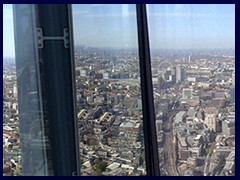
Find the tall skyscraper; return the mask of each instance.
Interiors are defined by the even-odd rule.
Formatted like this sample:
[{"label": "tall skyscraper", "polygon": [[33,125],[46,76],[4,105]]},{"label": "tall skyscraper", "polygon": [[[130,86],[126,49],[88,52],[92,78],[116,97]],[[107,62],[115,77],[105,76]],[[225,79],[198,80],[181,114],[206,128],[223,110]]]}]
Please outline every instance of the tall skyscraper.
[{"label": "tall skyscraper", "polygon": [[181,65],[178,65],[176,68],[176,80],[177,84],[179,82],[181,82]]}]

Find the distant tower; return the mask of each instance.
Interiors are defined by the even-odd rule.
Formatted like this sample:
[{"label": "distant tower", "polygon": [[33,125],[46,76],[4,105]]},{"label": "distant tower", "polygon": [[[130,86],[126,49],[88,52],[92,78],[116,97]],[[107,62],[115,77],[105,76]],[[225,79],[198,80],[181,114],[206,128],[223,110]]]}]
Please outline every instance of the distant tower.
[{"label": "distant tower", "polygon": [[191,62],[191,56],[188,57],[188,62]]},{"label": "distant tower", "polygon": [[175,83],[176,83],[176,67],[172,67],[171,70],[171,74],[172,82]]},{"label": "distant tower", "polygon": [[177,65],[176,70],[176,81],[177,83],[182,81],[182,74],[181,76],[182,72],[182,68],[181,65]]}]

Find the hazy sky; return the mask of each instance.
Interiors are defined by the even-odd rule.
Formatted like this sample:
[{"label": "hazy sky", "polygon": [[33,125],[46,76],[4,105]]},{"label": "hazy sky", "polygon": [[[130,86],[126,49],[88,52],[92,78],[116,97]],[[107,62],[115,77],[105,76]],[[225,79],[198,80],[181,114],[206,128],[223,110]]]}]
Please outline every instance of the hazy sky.
[{"label": "hazy sky", "polygon": [[15,53],[14,48],[14,38],[13,25],[13,21],[12,6],[10,5],[5,5],[4,3],[3,8],[3,57],[12,57],[16,56],[13,54]]},{"label": "hazy sky", "polygon": [[[166,5],[160,4],[158,5],[151,5],[147,6],[148,14],[149,32],[151,48],[158,49],[175,49],[184,48],[188,49],[192,48],[196,49],[201,48],[235,48],[235,5],[218,4],[214,5],[207,4],[191,5],[172,4]],[[98,4],[82,5],[73,5],[74,42],[77,44],[93,47],[102,47],[137,48],[137,31],[136,20],[135,5],[116,5]],[[4,57],[14,57],[14,52],[13,27],[12,8],[10,5],[3,5],[3,53]]]}]

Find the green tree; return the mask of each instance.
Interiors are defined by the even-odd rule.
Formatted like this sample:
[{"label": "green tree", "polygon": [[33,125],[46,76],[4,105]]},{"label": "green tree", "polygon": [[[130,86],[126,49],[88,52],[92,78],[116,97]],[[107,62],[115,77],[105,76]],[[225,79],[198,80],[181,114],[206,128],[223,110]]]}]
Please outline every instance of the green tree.
[{"label": "green tree", "polygon": [[95,172],[97,176],[101,176],[102,174],[102,173],[101,169],[97,168]]},{"label": "green tree", "polygon": [[102,171],[106,171],[107,163],[105,162],[101,162],[97,163],[97,168],[101,170]]}]

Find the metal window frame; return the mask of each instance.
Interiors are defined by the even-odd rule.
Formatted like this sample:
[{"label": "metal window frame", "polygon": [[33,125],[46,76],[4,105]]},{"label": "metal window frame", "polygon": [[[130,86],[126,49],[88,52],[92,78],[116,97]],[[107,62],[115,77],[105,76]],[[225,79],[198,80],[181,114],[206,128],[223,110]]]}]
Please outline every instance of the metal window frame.
[{"label": "metal window frame", "polygon": [[[54,175],[59,176],[72,176],[80,174],[79,163],[77,130],[76,121],[77,117],[76,113],[75,94],[75,86],[73,46],[72,16],[71,5],[63,4],[40,4],[36,5],[36,12],[37,30],[43,29],[43,35],[45,40],[41,46],[39,46],[39,59],[43,61],[40,65],[43,98],[44,104],[44,111],[48,121],[49,137],[52,148],[52,158]],[[67,36],[64,35],[66,31]]]},{"label": "metal window frame", "polygon": [[149,43],[147,18],[146,5],[144,4],[136,4],[137,19],[138,39],[140,68],[141,80],[142,101],[143,103],[143,126],[144,134],[145,152],[146,168],[148,176],[160,176],[158,153],[157,138],[156,132],[155,115],[154,104],[153,93],[152,80],[151,63]]}]

